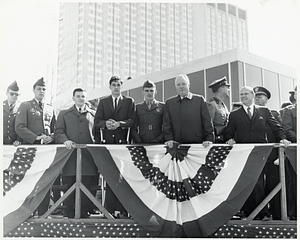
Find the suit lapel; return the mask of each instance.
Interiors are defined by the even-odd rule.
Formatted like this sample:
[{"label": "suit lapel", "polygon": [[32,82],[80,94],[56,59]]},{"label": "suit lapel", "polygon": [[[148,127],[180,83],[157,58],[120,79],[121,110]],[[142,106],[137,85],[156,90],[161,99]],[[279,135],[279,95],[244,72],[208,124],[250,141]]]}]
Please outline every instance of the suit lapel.
[{"label": "suit lapel", "polygon": [[254,119],[257,118],[258,114],[258,108],[254,105],[253,115],[251,121],[252,121],[256,120]]},{"label": "suit lapel", "polygon": [[243,107],[242,107],[239,109],[241,113],[241,115],[244,119],[245,121],[250,122],[250,119],[248,115],[245,111]]},{"label": "suit lapel", "polygon": [[117,113],[122,106],[124,102],[124,98],[122,95],[120,99],[119,99],[117,108],[115,112],[115,115]]},{"label": "suit lapel", "polygon": [[113,99],[111,95],[108,99],[108,105],[111,110],[112,113],[114,113]]}]

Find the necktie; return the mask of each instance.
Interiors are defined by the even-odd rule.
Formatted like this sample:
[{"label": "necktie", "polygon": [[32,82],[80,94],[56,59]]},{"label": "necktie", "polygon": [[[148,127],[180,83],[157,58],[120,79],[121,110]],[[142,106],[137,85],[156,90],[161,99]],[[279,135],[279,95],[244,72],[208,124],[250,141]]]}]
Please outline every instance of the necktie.
[{"label": "necktie", "polygon": [[151,108],[151,103],[149,102],[148,101],[147,105],[150,110]]},{"label": "necktie", "polygon": [[115,113],[116,112],[118,101],[117,103],[117,98],[115,98],[114,103],[115,108],[114,106]]},{"label": "necktie", "polygon": [[39,105],[41,109],[43,109],[43,105],[41,101],[39,101]]},{"label": "necktie", "polygon": [[247,111],[248,115],[251,120],[252,117],[251,108],[249,107],[248,106]]},{"label": "necktie", "polygon": [[9,109],[10,113],[14,112],[13,111],[13,106],[14,108],[13,104],[10,104]]}]

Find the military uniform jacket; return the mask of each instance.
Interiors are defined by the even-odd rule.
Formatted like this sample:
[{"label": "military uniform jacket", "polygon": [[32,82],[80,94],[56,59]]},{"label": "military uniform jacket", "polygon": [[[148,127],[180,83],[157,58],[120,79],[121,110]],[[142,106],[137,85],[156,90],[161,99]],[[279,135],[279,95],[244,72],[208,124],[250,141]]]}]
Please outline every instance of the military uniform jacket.
[{"label": "military uniform jacket", "polygon": [[255,104],[252,118],[250,119],[248,115],[245,111],[243,107],[241,107],[231,112],[229,116],[229,121],[224,134],[224,140],[227,141],[230,139],[234,139],[238,143],[267,143],[267,136],[266,129],[268,124],[276,138],[277,142],[285,138],[284,130],[278,121],[274,117],[271,112],[267,107],[257,106]]},{"label": "military uniform jacket", "polygon": [[15,131],[15,120],[19,104],[15,104],[11,112],[10,113],[8,100],[4,100],[6,101],[3,101],[3,144],[11,144],[18,139],[19,141],[17,133]]},{"label": "military uniform jacket", "polygon": [[[95,118],[95,123],[97,136],[100,128],[103,129],[103,143],[109,144],[118,143],[123,143],[123,144],[127,143],[127,133],[129,128],[133,126],[133,122],[135,111],[135,106],[134,101],[131,97],[127,97],[122,95],[118,103],[116,111],[113,106],[113,100],[112,96],[109,96],[100,100],[96,113]],[[121,126],[114,130],[108,130],[106,127],[106,121],[110,119],[114,119],[116,121],[122,121]],[[95,139],[96,143],[100,143],[100,138],[98,137]]]},{"label": "military uniform jacket", "polygon": [[162,128],[164,104],[165,103],[155,100],[154,99],[150,109],[148,107],[145,101],[136,105],[136,112],[134,121],[134,125],[131,132],[134,143],[164,143]]},{"label": "military uniform jacket", "polygon": [[50,135],[54,132],[54,128],[56,121],[54,109],[51,105],[45,103],[43,109],[39,106],[35,99],[21,103],[16,116],[15,130],[18,135],[23,139],[23,144],[34,144],[36,137],[42,134]]},{"label": "military uniform jacket", "polygon": [[[63,144],[65,141],[70,140],[78,144],[94,144],[93,130],[95,111],[91,109],[86,106],[86,110],[80,114],[74,104],[72,107],[67,110],[64,110],[59,113],[55,129],[54,135],[55,143],[59,144]],[[86,149],[82,149],[82,175],[93,175],[97,174],[97,168],[90,153]],[[76,175],[76,151],[73,152],[63,169],[63,176],[71,176]]]},{"label": "military uniform jacket", "polygon": [[213,124],[216,136],[222,135],[226,127],[228,121],[229,113],[227,107],[224,102],[219,99],[215,97],[214,97],[207,103],[208,107],[209,113],[211,117]]},{"label": "military uniform jacket", "polygon": [[294,143],[298,142],[297,141],[297,102],[296,104],[291,106],[287,106],[283,111],[282,121],[282,125],[285,131],[287,139]]},{"label": "military uniform jacket", "polygon": [[204,141],[214,141],[214,135],[212,122],[209,113],[205,99],[200,95],[192,94],[192,99],[187,98],[181,99],[179,95],[175,96],[171,98],[166,101],[163,116],[163,124],[164,140],[167,141],[172,140],[176,141],[180,143],[201,143]]}]

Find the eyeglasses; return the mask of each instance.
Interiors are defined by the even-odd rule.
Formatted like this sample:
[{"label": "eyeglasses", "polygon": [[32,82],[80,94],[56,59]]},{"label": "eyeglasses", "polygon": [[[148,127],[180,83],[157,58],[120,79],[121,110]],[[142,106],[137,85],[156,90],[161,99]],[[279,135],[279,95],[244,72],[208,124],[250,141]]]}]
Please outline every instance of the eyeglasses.
[{"label": "eyeglasses", "polygon": [[10,96],[15,96],[13,95],[18,96],[21,94],[17,93],[10,92],[10,94],[9,92]]}]

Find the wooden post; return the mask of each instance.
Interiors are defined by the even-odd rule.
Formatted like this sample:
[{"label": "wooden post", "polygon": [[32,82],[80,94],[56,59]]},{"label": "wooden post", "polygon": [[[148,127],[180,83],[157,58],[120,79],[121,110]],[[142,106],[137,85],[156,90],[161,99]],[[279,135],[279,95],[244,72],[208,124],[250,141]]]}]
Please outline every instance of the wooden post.
[{"label": "wooden post", "polygon": [[80,146],[78,145],[76,145],[77,150],[77,154],[76,173],[75,193],[75,217],[76,219],[81,217],[81,204],[80,187],[82,176],[82,151]]},{"label": "wooden post", "polygon": [[287,220],[287,206],[286,189],[285,171],[285,168],[284,149],[283,147],[279,147],[279,164],[280,172],[281,190],[281,219],[286,221]]}]

